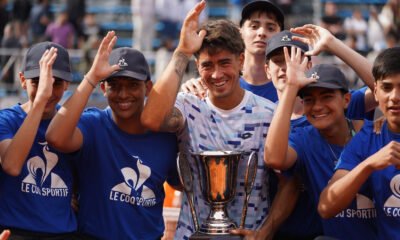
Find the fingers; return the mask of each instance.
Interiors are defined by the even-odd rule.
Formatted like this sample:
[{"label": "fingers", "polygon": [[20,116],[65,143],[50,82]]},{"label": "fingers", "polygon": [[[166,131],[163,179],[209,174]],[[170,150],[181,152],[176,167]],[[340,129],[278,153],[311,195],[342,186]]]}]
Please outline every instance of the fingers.
[{"label": "fingers", "polygon": [[244,236],[248,236],[253,234],[253,231],[252,230],[244,229],[233,229],[235,230],[231,230],[230,233],[237,235]]},{"label": "fingers", "polygon": [[99,47],[99,51],[102,52],[106,52],[104,51],[111,52],[116,42],[117,38],[114,31],[109,31],[105,37],[102,40]]},{"label": "fingers", "polygon": [[205,0],[200,1],[202,2],[197,3],[195,7],[189,12],[184,22],[184,24],[188,24],[191,20],[199,19],[198,18],[200,14],[204,9],[206,4]]},{"label": "fingers", "polygon": [[4,230],[0,235],[0,240],[7,240],[11,233],[9,230]]}]

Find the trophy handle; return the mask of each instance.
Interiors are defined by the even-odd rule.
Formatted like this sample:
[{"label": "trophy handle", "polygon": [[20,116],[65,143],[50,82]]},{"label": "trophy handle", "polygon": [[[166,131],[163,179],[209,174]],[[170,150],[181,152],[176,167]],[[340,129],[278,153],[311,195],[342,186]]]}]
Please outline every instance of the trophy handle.
[{"label": "trophy handle", "polygon": [[187,197],[194,225],[195,231],[196,233],[199,229],[199,224],[196,212],[194,205],[193,194],[193,176],[187,157],[185,153],[179,153],[178,161],[177,162],[178,172],[180,180],[183,186],[184,191]]},{"label": "trophy handle", "polygon": [[257,171],[258,156],[256,151],[252,151],[249,156],[248,162],[247,163],[247,167],[245,175],[244,184],[245,192],[245,196],[243,208],[242,212],[240,228],[244,228],[247,212],[248,207],[248,203],[250,196],[254,183]]}]

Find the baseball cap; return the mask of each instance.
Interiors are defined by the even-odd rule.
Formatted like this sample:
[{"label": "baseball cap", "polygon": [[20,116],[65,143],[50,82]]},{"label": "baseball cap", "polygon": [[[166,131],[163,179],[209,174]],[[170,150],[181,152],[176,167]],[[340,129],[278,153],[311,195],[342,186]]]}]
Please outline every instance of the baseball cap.
[{"label": "baseball cap", "polygon": [[70,60],[68,52],[65,48],[58,44],[51,42],[44,42],[38,43],[30,47],[27,51],[25,56],[23,60],[22,69],[22,73],[24,74],[25,78],[29,79],[36,78],[40,76],[40,69],[39,62],[43,55],[46,50],[52,47],[57,48],[57,56],[53,64],[52,68],[53,76],[62,79],[66,81],[72,81],[72,74],[70,64]]},{"label": "baseball cap", "polygon": [[110,55],[109,62],[111,65],[118,64],[121,69],[111,74],[107,79],[115,77],[128,77],[143,81],[150,80],[151,76],[148,64],[143,54],[139,51],[135,49],[127,47],[120,47],[122,48],[117,48],[112,51]]},{"label": "baseball cap", "polygon": [[302,42],[295,40],[292,39],[293,36],[302,36],[298,34],[295,34],[287,30],[278,33],[271,37],[267,42],[266,57],[269,58],[272,53],[276,50],[285,47],[293,46],[299,48],[304,52],[308,51],[309,49],[308,45]]},{"label": "baseball cap", "polygon": [[302,96],[305,89],[313,88],[320,87],[318,88],[336,89],[343,90],[348,93],[348,82],[345,76],[341,70],[337,67],[333,65],[327,64],[320,64],[316,65],[306,72],[306,76],[316,78],[318,82],[311,83],[304,87],[299,91],[299,96]]},{"label": "baseball cap", "polygon": [[254,1],[247,4],[243,7],[241,15],[240,26],[242,26],[245,20],[249,18],[252,13],[256,11],[265,11],[267,10],[273,13],[276,17],[277,22],[281,29],[284,29],[284,15],[281,9],[273,3],[269,1],[261,0],[257,1]]}]

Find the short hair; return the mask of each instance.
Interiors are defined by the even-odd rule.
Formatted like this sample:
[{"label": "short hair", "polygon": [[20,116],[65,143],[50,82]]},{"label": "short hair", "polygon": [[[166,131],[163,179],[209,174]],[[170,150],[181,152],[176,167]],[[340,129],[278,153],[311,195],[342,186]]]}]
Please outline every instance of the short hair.
[{"label": "short hair", "polygon": [[393,75],[400,74],[400,47],[395,47],[384,50],[380,53],[376,58],[373,65],[372,73],[375,79],[375,81],[383,80],[383,79]]},{"label": "short hair", "polygon": [[232,22],[228,20],[221,19],[217,20],[211,20],[203,23],[199,30],[206,30],[206,35],[203,41],[200,49],[194,54],[197,59],[199,55],[202,51],[208,51],[209,54],[212,55],[222,50],[226,50],[236,55],[239,55],[244,52],[245,46],[238,27]]},{"label": "short hair", "polygon": [[277,17],[276,12],[263,8],[265,9],[260,9],[256,11],[254,11],[243,17],[240,21],[239,26],[242,27],[246,20],[250,19],[250,18],[253,14],[257,14],[260,15],[265,13],[268,17],[277,23],[280,28],[280,30],[282,30],[284,29],[283,22],[279,21]]}]

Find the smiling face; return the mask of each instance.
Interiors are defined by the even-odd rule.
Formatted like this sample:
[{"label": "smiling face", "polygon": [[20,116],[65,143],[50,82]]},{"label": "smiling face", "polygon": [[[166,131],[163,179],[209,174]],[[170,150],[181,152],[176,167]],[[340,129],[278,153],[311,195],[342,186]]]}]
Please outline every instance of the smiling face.
[{"label": "smiling face", "polygon": [[335,126],[339,123],[345,119],[344,111],[347,107],[350,101],[351,94],[349,93],[342,94],[344,93],[340,90],[315,87],[316,88],[308,88],[303,91],[303,96],[304,112],[306,116],[308,121],[316,128],[323,131],[328,130]]},{"label": "smiling face", "polygon": [[272,36],[277,33],[281,31],[281,29],[276,20],[274,14],[268,14],[265,12],[253,12],[250,16],[243,24],[241,28],[241,34],[246,47],[246,51],[250,52],[252,54],[257,55],[261,55],[265,56],[266,44],[267,40]]},{"label": "smiling face", "polygon": [[144,103],[145,98],[149,92],[152,86],[152,82],[150,80],[146,81],[137,80],[127,77],[117,77],[104,81],[101,85],[104,95],[107,99],[110,107],[112,110],[114,119],[117,123],[120,120],[138,119],[143,109]]},{"label": "smiling face", "polygon": [[237,98],[241,99],[242,94],[239,94],[243,91],[240,87],[239,82],[240,72],[242,68],[244,59],[243,53],[239,55],[232,53],[227,50],[221,50],[215,53],[211,54],[206,50],[201,51],[196,62],[199,73],[202,80],[208,88],[209,92],[209,96],[212,101],[220,101],[224,102],[228,99],[230,99],[232,103],[236,102]]},{"label": "smiling face", "polygon": [[375,100],[378,101],[380,109],[386,118],[388,123],[389,129],[394,132],[400,133],[400,72],[399,74],[391,75],[381,80],[375,82],[375,88],[374,90]]},{"label": "smiling face", "polygon": [[[42,119],[49,119],[53,117],[55,115],[56,111],[56,105],[58,104],[62,97],[65,90],[67,90],[68,86],[69,86],[69,82],[63,80],[58,78],[55,78],[55,80],[53,84],[53,87],[52,94],[47,103],[44,110],[43,114]],[[21,87],[27,91],[28,99],[29,97],[30,106],[32,106],[36,96],[38,87],[39,85],[39,78],[29,79],[25,79],[22,74],[21,77]]]}]

